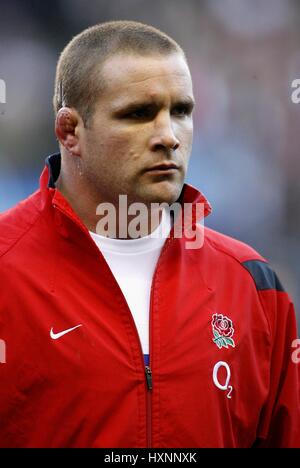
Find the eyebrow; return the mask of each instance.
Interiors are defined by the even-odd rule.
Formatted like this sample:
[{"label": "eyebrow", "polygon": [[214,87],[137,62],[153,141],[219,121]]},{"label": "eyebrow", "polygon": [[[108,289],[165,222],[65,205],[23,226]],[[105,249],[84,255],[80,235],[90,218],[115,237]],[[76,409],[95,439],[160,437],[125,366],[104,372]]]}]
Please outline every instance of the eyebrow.
[{"label": "eyebrow", "polygon": [[[154,100],[150,99],[139,100],[123,104],[119,104],[112,108],[112,112],[116,114],[123,113],[129,113],[141,107],[158,108],[159,106],[158,102]],[[182,98],[178,99],[172,104],[172,108],[179,106],[187,106],[191,111],[195,104],[194,99],[188,96]]]}]

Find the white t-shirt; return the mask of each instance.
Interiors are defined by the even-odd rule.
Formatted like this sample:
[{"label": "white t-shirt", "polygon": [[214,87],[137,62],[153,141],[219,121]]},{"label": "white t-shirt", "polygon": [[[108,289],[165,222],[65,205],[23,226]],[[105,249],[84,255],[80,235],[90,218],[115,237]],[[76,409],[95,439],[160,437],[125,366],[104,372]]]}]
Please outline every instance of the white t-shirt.
[{"label": "white t-shirt", "polygon": [[169,212],[163,210],[161,223],[155,231],[148,236],[136,239],[113,239],[91,232],[89,233],[103,255],[119,285],[124,295],[133,316],[140,339],[142,349],[146,364],[148,363],[149,355],[149,309],[152,280],[155,269],[161,250],[170,231],[171,227],[171,221]]}]

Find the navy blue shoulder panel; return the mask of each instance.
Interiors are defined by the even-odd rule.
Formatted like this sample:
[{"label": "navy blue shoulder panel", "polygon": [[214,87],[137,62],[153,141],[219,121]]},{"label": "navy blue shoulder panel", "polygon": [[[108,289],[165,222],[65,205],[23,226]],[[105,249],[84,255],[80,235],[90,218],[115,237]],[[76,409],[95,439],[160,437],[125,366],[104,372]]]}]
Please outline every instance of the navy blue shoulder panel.
[{"label": "navy blue shoulder panel", "polygon": [[61,165],[61,157],[60,153],[56,153],[47,157],[45,162],[49,170],[49,176],[48,187],[51,188],[55,188],[55,183],[60,173]]},{"label": "navy blue shoulder panel", "polygon": [[252,276],[256,284],[257,290],[266,290],[273,289],[279,291],[285,291],[279,280],[276,274],[272,269],[268,263],[258,260],[252,260],[241,263],[249,272]]}]

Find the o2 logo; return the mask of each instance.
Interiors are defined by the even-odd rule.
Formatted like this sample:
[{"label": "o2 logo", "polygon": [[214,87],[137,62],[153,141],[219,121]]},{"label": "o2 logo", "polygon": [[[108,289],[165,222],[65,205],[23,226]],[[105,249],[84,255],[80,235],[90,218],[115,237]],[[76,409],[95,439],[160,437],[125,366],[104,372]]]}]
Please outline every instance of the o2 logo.
[{"label": "o2 logo", "polygon": [[[233,397],[231,395],[233,388],[229,383],[230,383],[231,373],[229,365],[225,362],[224,361],[220,361],[214,366],[213,373],[213,381],[217,388],[218,388],[223,391],[228,391],[227,395],[226,395],[229,400]],[[225,373],[226,377],[224,382],[224,371],[222,371],[222,378],[223,382],[220,382],[219,377],[220,370],[221,368],[225,368]]]},{"label": "o2 logo", "polygon": [[300,339],[298,338],[293,341],[291,346],[293,347],[291,348],[296,348],[296,349],[292,354],[291,359],[292,357],[292,362],[295,364],[299,364],[300,362]]}]

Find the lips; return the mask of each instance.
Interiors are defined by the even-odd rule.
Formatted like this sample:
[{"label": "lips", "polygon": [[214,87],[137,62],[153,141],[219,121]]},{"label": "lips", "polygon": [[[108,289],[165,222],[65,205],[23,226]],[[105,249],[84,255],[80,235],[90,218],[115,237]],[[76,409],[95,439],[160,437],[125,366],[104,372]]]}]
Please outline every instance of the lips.
[{"label": "lips", "polygon": [[170,162],[166,163],[162,163],[158,165],[156,165],[146,170],[149,171],[166,171],[179,169],[179,168],[175,163],[171,163]]}]

